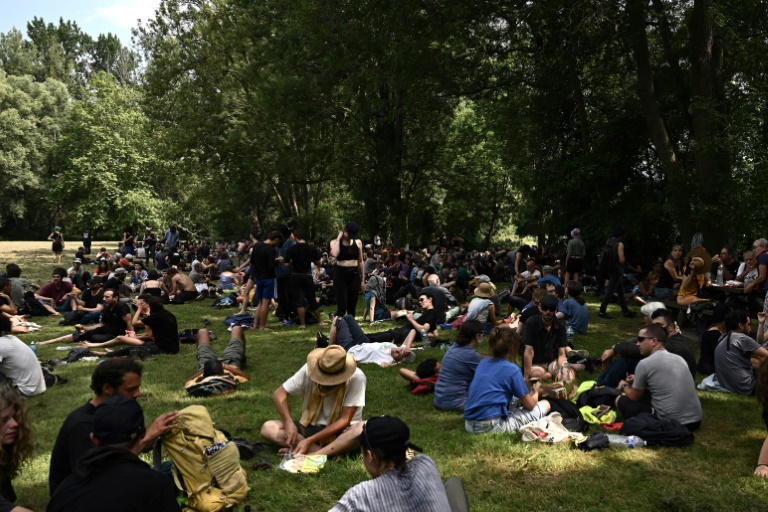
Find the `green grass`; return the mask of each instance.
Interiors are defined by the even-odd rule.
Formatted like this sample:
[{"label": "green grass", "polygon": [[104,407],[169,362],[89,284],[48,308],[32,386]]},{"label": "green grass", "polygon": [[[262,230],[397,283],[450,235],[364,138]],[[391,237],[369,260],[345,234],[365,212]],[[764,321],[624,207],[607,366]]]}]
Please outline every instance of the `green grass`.
[{"label": "green grass", "polygon": [[[764,510],[767,481],[751,476],[760,447],[766,433],[754,398],[700,392],[704,413],[703,425],[692,446],[681,449],[612,449],[585,454],[568,444],[554,446],[522,442],[519,436],[472,436],[464,431],[462,415],[434,410],[430,397],[409,396],[396,370],[363,365],[368,383],[364,416],[389,414],[401,417],[411,428],[413,440],[435,460],[443,477],[460,476],[464,481],[474,511],[498,511],[514,509],[558,511],[575,510],[661,510],[684,511]],[[272,333],[246,332],[251,380],[234,394],[202,400],[189,399],[182,386],[196,368],[194,346],[184,345],[177,356],[162,356],[146,363],[140,401],[149,421],[160,413],[194,403],[206,404],[218,425],[242,437],[257,441],[261,423],[276,417],[270,394],[305,362],[306,353],[313,348],[315,330],[279,326],[272,319]],[[275,469],[257,472],[250,469],[255,461],[244,461],[251,489],[246,502],[255,511],[304,511],[327,510],[348,488],[369,477],[357,456],[329,462],[318,475],[293,475]],[[80,362],[55,370],[70,381],[29,400],[37,438],[37,454],[15,482],[20,504],[43,511],[48,499],[47,480],[50,452],[63,417],[90,398],[89,381],[94,364]],[[590,300],[590,334],[577,338],[577,345],[597,355],[607,346],[636,334],[640,321],[622,319],[615,305],[608,310],[617,318],[607,322],[596,317],[598,304]],[[41,283],[48,279],[52,268],[48,243],[1,243],[0,250],[3,265],[11,261],[21,264],[23,275]],[[184,306],[169,306],[179,319],[180,328],[198,328],[202,317],[210,319],[219,338],[213,345],[221,351],[229,336],[221,320],[233,312],[213,310],[207,300]],[[71,328],[59,327],[56,317],[39,319],[45,330],[20,337],[26,341],[41,340],[71,332]],[[40,347],[41,360],[61,357],[67,352],[57,352],[54,346]],[[416,364],[425,357],[440,357],[443,352],[433,349],[418,353]],[[301,400],[292,398],[292,407],[298,416]],[[266,454],[276,466],[279,460],[274,451]],[[67,247],[67,263],[75,249]]]}]

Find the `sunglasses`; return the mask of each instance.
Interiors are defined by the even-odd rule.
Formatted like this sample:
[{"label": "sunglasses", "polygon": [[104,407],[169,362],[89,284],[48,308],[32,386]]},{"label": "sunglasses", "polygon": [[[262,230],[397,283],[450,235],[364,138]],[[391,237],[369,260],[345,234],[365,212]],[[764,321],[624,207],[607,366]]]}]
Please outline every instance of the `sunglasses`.
[{"label": "sunglasses", "polygon": [[642,342],[645,340],[651,339],[655,339],[654,337],[650,336],[638,336],[637,338],[637,342]]},{"label": "sunglasses", "polygon": [[424,302],[428,299],[425,297],[420,297],[418,300],[419,303]]},{"label": "sunglasses", "polygon": [[541,306],[541,310],[544,311],[553,312],[557,310],[557,307],[553,306]]}]

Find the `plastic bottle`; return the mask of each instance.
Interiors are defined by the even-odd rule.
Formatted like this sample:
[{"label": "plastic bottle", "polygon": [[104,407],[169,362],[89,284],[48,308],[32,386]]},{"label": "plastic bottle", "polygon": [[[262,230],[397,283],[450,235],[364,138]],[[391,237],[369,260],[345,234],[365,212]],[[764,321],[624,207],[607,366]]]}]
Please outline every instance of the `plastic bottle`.
[{"label": "plastic bottle", "polygon": [[36,357],[38,357],[39,356],[38,351],[38,349],[36,344],[33,340],[28,347],[32,350]]},{"label": "plastic bottle", "polygon": [[571,325],[567,325],[566,329],[567,341],[572,342],[572,341],[574,337],[574,331]]},{"label": "plastic bottle", "polygon": [[646,446],[646,442],[638,436],[630,435],[632,436],[627,436],[616,434],[607,434],[608,440],[611,445],[619,446],[623,446],[631,448],[641,448]]},{"label": "plastic bottle", "polygon": [[420,331],[421,336],[421,340],[423,344],[423,348],[430,348],[431,344],[429,338],[428,339],[428,334],[426,329],[422,327]]},{"label": "plastic bottle", "polygon": [[716,280],[716,285],[718,286],[722,286],[724,282],[724,266],[722,263],[718,266]]}]

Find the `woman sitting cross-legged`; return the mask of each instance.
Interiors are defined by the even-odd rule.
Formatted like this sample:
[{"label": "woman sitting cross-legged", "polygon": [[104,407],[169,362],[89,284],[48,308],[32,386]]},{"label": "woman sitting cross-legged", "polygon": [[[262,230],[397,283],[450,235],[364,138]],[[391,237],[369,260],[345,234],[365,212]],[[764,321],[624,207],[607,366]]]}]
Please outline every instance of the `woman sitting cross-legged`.
[{"label": "woman sitting cross-legged", "polygon": [[[520,338],[516,331],[508,328],[495,327],[491,332],[489,339],[489,357],[484,359],[479,363],[469,390],[468,397],[464,408],[465,428],[468,432],[476,434],[497,432],[498,433],[515,432],[528,423],[542,418],[550,412],[550,404],[546,400],[538,401],[538,390],[535,384],[529,391],[519,367],[511,361],[516,361],[519,354]],[[522,406],[518,407],[513,399],[518,399]]]},{"label": "woman sitting cross-legged", "polygon": [[130,355],[131,351],[137,347],[141,347],[148,350],[152,354],[176,354],[179,350],[178,326],[175,315],[164,309],[162,301],[159,297],[148,297],[146,301],[150,314],[141,320],[146,329],[146,333],[139,336],[126,334],[101,343],[84,342],[80,345],[92,348],[104,348],[119,345],[129,345],[129,346],[115,351],[93,352],[98,355],[105,355],[109,357],[120,357]]}]

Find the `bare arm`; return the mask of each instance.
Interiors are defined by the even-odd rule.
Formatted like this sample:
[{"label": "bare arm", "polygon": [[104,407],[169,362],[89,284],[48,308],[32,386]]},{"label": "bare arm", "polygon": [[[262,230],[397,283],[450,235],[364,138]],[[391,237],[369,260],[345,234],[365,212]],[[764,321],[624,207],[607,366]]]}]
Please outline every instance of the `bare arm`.
[{"label": "bare arm", "polygon": [[631,401],[639,401],[643,394],[643,390],[639,390],[632,387],[632,384],[634,380],[634,375],[629,375],[626,381],[622,379],[619,384],[619,389],[622,390]]},{"label": "bare arm", "polygon": [[523,358],[524,366],[524,378],[527,383],[530,377],[530,374],[532,366],[532,361],[534,353],[534,350],[532,346],[526,345]]},{"label": "bare arm", "polygon": [[294,454],[306,453],[309,448],[314,444],[318,444],[331,440],[349,426],[358,407],[343,407],[339,419],[338,419],[316,434],[299,442],[294,450]]},{"label": "bare arm", "polygon": [[276,409],[282,421],[286,439],[286,445],[291,446],[295,443],[297,434],[298,434],[297,429],[290,415],[290,412],[288,404],[288,394],[284,387],[280,386],[273,394],[273,401]]},{"label": "bare arm", "polygon": [[618,259],[619,263],[624,266],[626,259],[625,261],[624,246],[623,242],[619,242],[617,247]]}]

